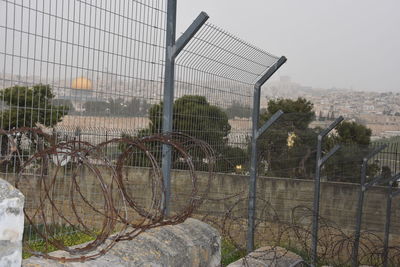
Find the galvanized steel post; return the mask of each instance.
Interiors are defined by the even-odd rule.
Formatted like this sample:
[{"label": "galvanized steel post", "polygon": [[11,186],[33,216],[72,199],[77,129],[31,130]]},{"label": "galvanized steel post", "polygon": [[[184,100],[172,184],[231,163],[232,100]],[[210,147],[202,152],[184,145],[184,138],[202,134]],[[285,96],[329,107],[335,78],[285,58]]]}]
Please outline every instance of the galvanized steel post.
[{"label": "galvanized steel post", "polygon": [[[167,15],[166,47],[165,70],[164,82],[163,105],[162,133],[170,133],[173,129],[173,108],[174,96],[175,74],[175,59],[185,46],[204,24],[208,20],[209,16],[205,12],[201,12],[200,14],[179,39],[176,42],[176,22],[177,0],[168,0]],[[171,164],[172,160],[171,147],[168,145],[163,145],[162,150],[162,169],[164,190],[163,201],[163,211],[165,215],[169,215],[170,211],[171,183]]]},{"label": "galvanized steel post", "polygon": [[335,120],[329,127],[325,129],[318,135],[317,142],[316,166],[314,186],[315,185],[314,191],[313,214],[312,250],[312,262],[311,266],[315,267],[317,263],[317,258],[318,236],[318,227],[320,195],[320,174],[321,168],[326,161],[335,153],[339,150],[340,146],[336,146],[323,157],[322,156],[322,144],[323,138],[327,135],[339,124],[343,121],[343,117],[341,116]]},{"label": "galvanized steel post", "polygon": [[384,149],[386,148],[386,145],[384,145],[379,147],[370,153],[365,157],[364,156],[363,161],[361,169],[361,174],[360,189],[357,209],[356,220],[356,226],[354,237],[354,242],[352,256],[352,265],[353,267],[357,267],[358,265],[358,252],[359,248],[360,236],[362,220],[363,207],[365,191],[367,190],[366,180],[368,163],[370,159],[379,153]]},{"label": "galvanized steel post", "polygon": [[260,112],[260,106],[261,88],[264,83],[287,61],[286,57],[282,56],[274,65],[270,66],[268,70],[257,82],[254,87],[253,102],[252,125],[251,153],[250,169],[249,190],[248,215],[248,222],[247,245],[247,251],[250,252],[254,250],[254,237],[255,225],[256,187],[257,165],[257,141],[258,137],[270,127],[283,113],[282,111],[279,111],[275,114],[259,129],[258,127]]},{"label": "galvanized steel post", "polygon": [[389,239],[390,228],[391,222],[391,218],[392,200],[394,196],[393,183],[397,181],[400,177],[400,173],[399,173],[394,176],[393,176],[389,182],[387,190],[388,190],[387,195],[386,217],[385,226],[384,244],[383,253],[383,267],[388,267]]}]

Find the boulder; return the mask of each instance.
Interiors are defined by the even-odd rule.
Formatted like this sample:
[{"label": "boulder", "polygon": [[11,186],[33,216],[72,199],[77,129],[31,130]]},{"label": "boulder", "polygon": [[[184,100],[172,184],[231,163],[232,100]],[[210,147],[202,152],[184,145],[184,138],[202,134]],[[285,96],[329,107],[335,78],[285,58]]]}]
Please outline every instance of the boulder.
[{"label": "boulder", "polygon": [[23,211],[24,203],[24,197],[22,193],[6,181],[0,178],[0,267],[17,267],[21,266],[22,252],[22,241],[24,225],[24,215]]},{"label": "boulder", "polygon": [[[141,234],[132,240],[117,242],[113,248],[104,255],[98,258],[84,262],[70,262],[62,263],[55,261],[36,257],[32,257],[23,261],[23,267],[95,267],[139,266],[148,267],[171,267],[194,266],[215,267],[220,266],[221,256],[221,239],[218,231],[207,224],[195,219],[188,219],[184,223],[171,226],[165,226],[151,229]],[[57,257],[68,256],[65,252],[58,251],[49,254]]]},{"label": "boulder", "polygon": [[249,266],[254,267],[302,267],[302,258],[298,255],[285,249],[280,247],[275,247],[267,246],[258,249],[249,254],[245,257],[239,260],[228,265],[228,267],[247,267]]}]

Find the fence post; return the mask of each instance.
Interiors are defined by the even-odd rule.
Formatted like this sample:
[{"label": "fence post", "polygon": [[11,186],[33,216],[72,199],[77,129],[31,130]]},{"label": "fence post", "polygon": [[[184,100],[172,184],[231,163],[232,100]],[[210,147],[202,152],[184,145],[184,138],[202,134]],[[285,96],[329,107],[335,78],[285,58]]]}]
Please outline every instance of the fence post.
[{"label": "fence post", "polygon": [[260,111],[260,106],[261,88],[264,83],[287,61],[286,57],[282,56],[275,64],[271,66],[268,70],[257,82],[254,87],[253,105],[252,122],[251,156],[250,163],[249,195],[248,210],[248,222],[247,245],[247,250],[250,254],[254,249],[254,239],[255,223],[256,187],[257,165],[257,141],[258,137],[270,127],[283,113],[282,111],[279,111],[272,116],[260,129],[258,127]]},{"label": "fence post", "polygon": [[343,121],[343,117],[341,116],[335,120],[330,126],[325,129],[318,135],[317,140],[317,149],[316,164],[316,168],[314,186],[313,216],[312,242],[312,264],[311,266],[315,267],[317,263],[317,259],[318,257],[317,253],[318,241],[318,232],[319,214],[320,192],[320,174],[321,168],[326,161],[335,153],[336,153],[340,146],[336,146],[323,157],[322,156],[322,144],[323,138],[327,135],[339,124]]},{"label": "fence post", "polygon": [[[167,13],[166,47],[165,70],[164,82],[163,105],[162,132],[164,134],[172,132],[173,120],[174,82],[175,84],[175,59],[179,53],[204,24],[208,20],[209,16],[204,12],[201,13],[180,38],[176,42],[176,24],[177,0],[168,0]],[[170,175],[172,158],[170,145],[162,145],[162,169],[164,190],[163,201],[163,213],[168,216],[170,212],[171,183],[171,179]]]},{"label": "fence post", "polygon": [[370,153],[365,157],[363,159],[361,170],[361,174],[360,189],[358,203],[357,208],[356,221],[354,241],[352,257],[352,265],[353,267],[357,267],[358,265],[358,255],[360,236],[362,220],[362,216],[365,190],[366,191],[367,190],[366,183],[367,169],[369,160],[384,149],[386,148],[386,145],[384,145],[379,147]]},{"label": "fence post", "polygon": [[388,262],[389,236],[390,230],[391,218],[392,200],[394,196],[393,187],[393,183],[399,179],[400,177],[400,173],[399,173],[394,176],[393,176],[389,182],[387,190],[388,190],[387,195],[386,219],[385,224],[384,247],[383,250],[383,267],[387,267],[388,266]]},{"label": "fence post", "polygon": [[0,179],[0,266],[17,267],[21,266],[22,258],[22,241],[24,225],[24,214],[23,210],[24,204],[24,197],[22,193],[7,182],[6,180]]}]

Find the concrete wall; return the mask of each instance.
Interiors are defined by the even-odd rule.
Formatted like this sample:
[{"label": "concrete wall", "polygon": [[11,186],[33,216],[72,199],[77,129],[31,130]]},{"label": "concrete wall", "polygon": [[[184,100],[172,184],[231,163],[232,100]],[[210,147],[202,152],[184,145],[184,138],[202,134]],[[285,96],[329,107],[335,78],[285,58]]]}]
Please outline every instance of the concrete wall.
[{"label": "concrete wall", "polygon": [[[279,178],[259,177],[257,188],[259,198],[269,202],[281,220],[290,221],[292,217],[292,208],[301,205],[312,208],[314,181]],[[344,229],[354,229],[355,215],[359,188],[357,184],[326,182],[322,182],[321,191],[321,216],[331,220]],[[205,202],[197,213],[204,214],[222,215],[228,209],[240,198],[246,197],[248,190],[248,177],[239,175],[216,174],[211,183],[210,192],[207,198],[214,199]],[[363,221],[363,229],[381,232],[384,230],[385,210],[386,203],[385,190],[381,187],[374,187],[366,194]],[[151,181],[149,177],[153,177],[151,170],[146,168],[136,168],[126,167],[124,171],[124,183],[135,200],[144,206],[149,205],[149,199],[151,195]],[[187,171],[175,170],[172,177],[173,209],[178,209],[187,203],[188,195],[192,189],[192,182]],[[92,203],[102,203],[102,196],[98,182],[92,172],[84,170],[80,179],[82,189]],[[70,185],[70,180],[68,175],[60,173],[56,185],[60,203],[65,203],[65,209],[68,209],[68,197]],[[25,179],[29,180],[21,190],[28,201],[27,208],[34,205],[30,205],[30,199],[34,199],[37,194],[35,188],[39,183],[33,179]],[[399,201],[394,201],[392,213],[392,225],[391,232],[400,233],[400,208]],[[199,191],[204,191],[206,187],[207,173],[198,172]],[[242,216],[246,217],[247,201],[241,201],[238,206]],[[104,178],[109,180],[109,170],[99,167]],[[258,209],[262,206],[266,202],[258,201]],[[7,180],[14,180],[9,174]],[[66,210],[66,214],[71,211]]]}]

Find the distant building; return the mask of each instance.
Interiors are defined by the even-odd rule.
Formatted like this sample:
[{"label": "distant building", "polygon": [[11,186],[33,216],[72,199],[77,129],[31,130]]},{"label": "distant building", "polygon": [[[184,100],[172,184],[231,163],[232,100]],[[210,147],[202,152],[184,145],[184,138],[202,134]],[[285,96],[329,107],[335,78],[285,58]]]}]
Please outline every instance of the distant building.
[{"label": "distant building", "polygon": [[93,86],[93,82],[89,79],[85,77],[77,77],[71,81],[70,86],[64,89],[64,94],[58,95],[58,99],[70,100],[76,111],[84,111],[84,103],[91,101],[96,101],[98,100],[94,93]]}]

